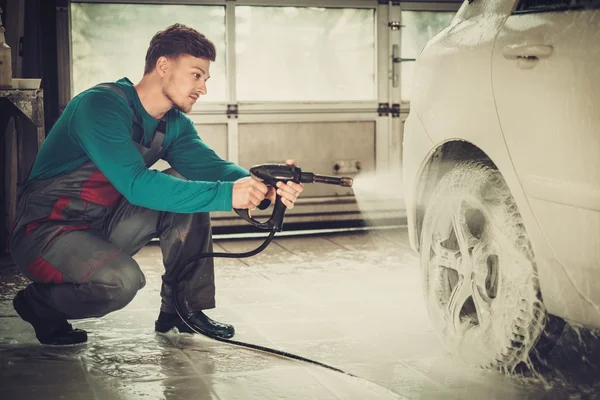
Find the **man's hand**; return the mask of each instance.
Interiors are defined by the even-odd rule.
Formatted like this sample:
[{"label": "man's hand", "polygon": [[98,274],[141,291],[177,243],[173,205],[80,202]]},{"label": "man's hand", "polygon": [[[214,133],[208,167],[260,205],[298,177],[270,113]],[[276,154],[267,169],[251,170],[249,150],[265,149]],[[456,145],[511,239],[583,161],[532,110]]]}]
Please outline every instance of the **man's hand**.
[{"label": "man's hand", "polygon": [[234,182],[232,194],[232,206],[236,209],[249,209],[251,210],[257,207],[264,198],[268,191],[268,187],[263,183],[252,177],[245,177]]},{"label": "man's hand", "polygon": [[290,181],[286,184],[282,182],[277,182],[277,194],[281,195],[281,200],[286,207],[290,209],[294,207],[296,200],[305,187],[301,184]]},{"label": "man's hand", "polygon": [[[276,182],[277,189],[270,187],[268,188],[268,192],[265,197],[271,200],[271,203],[274,204],[276,197],[276,193],[280,195],[283,203],[286,207],[290,209],[294,207],[296,200],[304,188],[304,185],[290,181],[286,183],[280,182]],[[288,165],[295,165],[295,160],[287,160],[285,163]]]}]

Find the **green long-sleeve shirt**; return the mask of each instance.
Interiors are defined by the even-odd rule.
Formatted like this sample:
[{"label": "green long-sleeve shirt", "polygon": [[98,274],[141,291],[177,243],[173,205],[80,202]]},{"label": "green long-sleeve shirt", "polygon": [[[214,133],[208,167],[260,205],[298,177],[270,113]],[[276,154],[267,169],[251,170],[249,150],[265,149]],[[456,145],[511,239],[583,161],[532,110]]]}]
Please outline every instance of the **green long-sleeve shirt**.
[{"label": "green long-sleeve shirt", "polygon": [[[156,210],[184,213],[219,211],[228,211],[232,209],[232,190],[234,181],[249,175],[248,171],[233,163],[223,160],[201,140],[191,120],[177,109],[171,109],[166,116],[166,129],[161,158],[165,160],[178,172],[190,181],[184,180],[147,168],[131,137],[131,129],[134,111],[120,95],[107,88],[91,88],[73,98],[49,133],[38,154],[27,182],[48,179],[71,171],[86,162],[91,160],[121,194],[132,204]],[[132,83],[126,77],[115,82],[127,95],[144,130],[143,143],[148,146],[159,121],[148,114],[142,104]]]}]

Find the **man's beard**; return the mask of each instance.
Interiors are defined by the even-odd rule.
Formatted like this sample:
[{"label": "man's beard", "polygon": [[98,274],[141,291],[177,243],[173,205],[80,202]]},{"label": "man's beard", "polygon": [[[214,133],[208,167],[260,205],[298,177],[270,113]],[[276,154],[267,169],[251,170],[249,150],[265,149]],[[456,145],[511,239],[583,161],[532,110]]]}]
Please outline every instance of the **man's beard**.
[{"label": "man's beard", "polygon": [[169,81],[165,87],[163,87],[163,93],[172,104],[174,108],[180,111],[185,114],[189,113],[192,110],[193,106],[187,106],[187,104],[183,105],[176,102],[173,97],[170,93],[170,89],[172,85],[172,81],[170,79]]}]

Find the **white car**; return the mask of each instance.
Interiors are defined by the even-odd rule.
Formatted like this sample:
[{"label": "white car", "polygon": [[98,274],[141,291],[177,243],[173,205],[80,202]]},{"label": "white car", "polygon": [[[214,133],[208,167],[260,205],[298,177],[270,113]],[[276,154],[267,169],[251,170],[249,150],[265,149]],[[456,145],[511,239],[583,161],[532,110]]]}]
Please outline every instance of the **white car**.
[{"label": "white car", "polygon": [[403,155],[403,176],[411,246],[420,253],[425,298],[432,324],[448,349],[471,365],[512,370],[518,365],[551,349],[565,323],[600,329],[600,16],[600,0],[466,0],[449,26],[429,42],[417,60],[410,114],[405,125]]}]

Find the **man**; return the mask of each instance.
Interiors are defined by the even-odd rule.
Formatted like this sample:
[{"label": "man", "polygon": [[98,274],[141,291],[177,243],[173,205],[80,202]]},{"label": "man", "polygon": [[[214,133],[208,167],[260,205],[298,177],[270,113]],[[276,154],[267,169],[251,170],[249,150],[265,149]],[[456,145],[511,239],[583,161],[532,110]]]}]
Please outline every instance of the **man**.
[{"label": "man", "polygon": [[[173,293],[177,288],[179,304],[184,305],[186,321],[202,332],[225,338],[234,336],[233,326],[213,321],[201,311],[215,307],[214,265],[212,259],[202,259],[183,266],[183,261],[196,254],[213,251],[209,212],[237,209],[254,209],[265,197],[275,201],[275,189],[289,209],[303,189],[301,184],[277,184],[277,189],[268,187],[250,176],[246,170],[217,156],[200,138],[192,122],[184,114],[190,111],[200,95],[206,94],[210,63],[215,60],[215,47],[205,36],[186,26],[175,24],[153,36],[148,49],[143,79],[134,86],[126,77],[112,84],[102,84],[81,93],[70,102],[44,142],[19,198],[17,217],[10,244],[12,256],[19,267],[33,282],[17,294],[13,302],[18,315],[33,326],[38,340],[44,344],[61,345],[87,342],[87,332],[72,327],[67,320],[102,316],[126,306],[145,284],[144,275],[132,256],[153,238],[159,237],[165,269],[161,291],[162,302],[155,330],[163,333],[175,328],[185,332],[193,332],[175,312]],[[147,169],[159,159],[165,159],[173,168],[165,173]]]}]

